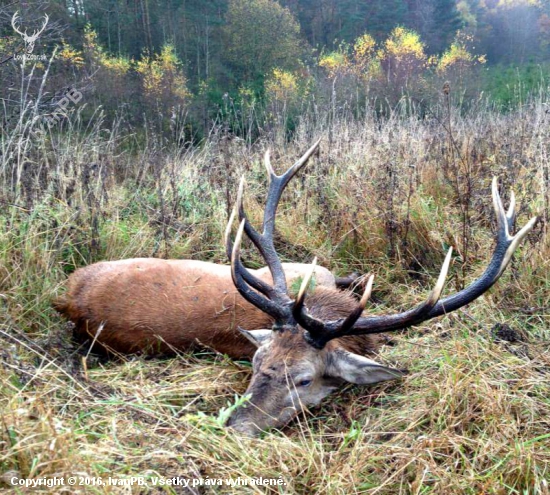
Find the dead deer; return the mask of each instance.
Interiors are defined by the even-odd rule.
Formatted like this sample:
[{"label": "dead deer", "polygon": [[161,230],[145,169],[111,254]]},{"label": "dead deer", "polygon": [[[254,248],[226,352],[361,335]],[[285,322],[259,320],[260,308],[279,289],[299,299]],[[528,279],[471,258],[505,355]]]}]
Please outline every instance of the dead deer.
[{"label": "dead deer", "polygon": [[[121,352],[187,350],[199,342],[234,358],[253,358],[253,376],[246,393],[250,400],[233,412],[227,423],[234,429],[248,435],[254,435],[267,428],[283,426],[305,408],[316,404],[344,383],[371,384],[404,376],[405,371],[384,366],[371,359],[383,340],[382,333],[401,330],[455,310],[478,298],[496,282],[509,263],[514,251],[536,222],[535,216],[514,236],[510,235],[515,219],[515,202],[513,192],[508,212],[503,208],[495,178],[491,187],[498,228],[495,251],[485,273],[464,290],[439,300],[451,260],[451,249],[447,254],[436,285],[424,303],[405,312],[378,316],[362,316],[373,286],[373,277],[369,277],[362,299],[358,302],[352,293],[338,290],[334,279],[328,270],[312,265],[282,264],[273,243],[277,207],[284,189],[318,147],[319,140],[282,176],[275,175],[266,152],[265,162],[270,180],[261,234],[247,220],[243,205],[244,179],[240,183],[236,205],[225,232],[225,247],[232,266],[186,260],[136,259],[99,263],[78,270],[69,277],[67,294],[54,304],[57,309],[75,323],[76,336],[91,336],[100,346]],[[240,246],[245,233],[260,252],[268,267],[258,271],[246,269],[240,259]],[[294,300],[289,293],[287,280],[303,277],[300,291]],[[231,238],[232,226],[237,215],[241,221],[233,244]],[[314,271],[317,283],[314,291],[307,293]]]},{"label": "dead deer", "polygon": [[[243,207],[244,179],[241,182],[236,206],[226,230],[226,249],[231,261],[233,281],[239,292],[249,303],[269,315],[274,322],[270,329],[240,330],[257,348],[253,358],[253,375],[247,390],[248,401],[233,412],[227,424],[237,431],[252,436],[267,428],[283,426],[303,409],[316,404],[344,383],[371,384],[404,376],[406,371],[382,366],[368,356],[375,352],[380,342],[380,334],[404,329],[436,317],[452,312],[478,298],[496,282],[509,263],[516,248],[536,223],[537,218],[532,218],[516,235],[511,236],[515,218],[515,201],[513,193],[508,211],[504,211],[495,177],[492,183],[492,194],[498,229],[495,248],[491,261],[483,274],[465,289],[440,300],[452,254],[452,248],[448,251],[436,284],[425,302],[407,311],[389,315],[363,316],[363,312],[372,290],[373,276],[369,277],[362,299],[358,303],[352,294],[320,286],[308,295],[308,287],[315,268],[315,259],[294,301],[288,293],[285,272],[273,244],[277,206],[284,188],[301,167],[293,167],[281,176],[275,175],[266,153],[266,166],[271,179],[265,208],[262,233],[258,232],[248,220]],[[244,232],[262,255],[272,275],[273,285],[268,284],[243,266],[240,257],[240,248]],[[233,244],[231,238],[231,228],[237,214],[241,222]]]},{"label": "dead deer", "polygon": [[[229,266],[193,260],[166,260],[150,258],[139,259],[99,262],[75,271],[68,279],[66,294],[55,301],[53,307],[74,323],[74,336],[79,340],[88,340],[94,343],[94,350],[128,353],[168,354],[178,350],[189,350],[199,343],[236,359],[251,358],[257,348],[235,329],[239,326],[254,330],[272,325],[271,317],[239,295],[233,283]],[[326,269],[322,268],[317,270],[317,284],[335,290],[350,284],[354,278],[336,278]],[[309,268],[308,264],[286,263],[281,265],[288,281],[305,276]],[[250,273],[267,284],[272,282],[269,270],[265,268]],[[293,166],[297,170],[306,163],[317,147],[317,143]]]}]

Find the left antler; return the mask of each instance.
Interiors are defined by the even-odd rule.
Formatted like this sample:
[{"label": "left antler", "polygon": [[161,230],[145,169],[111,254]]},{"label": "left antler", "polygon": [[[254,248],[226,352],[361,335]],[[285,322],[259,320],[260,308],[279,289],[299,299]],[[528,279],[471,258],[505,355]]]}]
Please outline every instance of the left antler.
[{"label": "left antler", "polygon": [[27,36],[26,31],[25,32],[21,32],[16,25],[16,22],[19,16],[19,14],[17,11],[13,16],[11,22],[13,28],[15,32],[16,32],[22,36],[25,37]]},{"label": "left antler", "polygon": [[33,41],[37,41],[36,40],[41,33],[43,32],[47,25],[49,21],[49,17],[46,13],[45,16],[45,20],[43,25],[42,28],[35,32],[30,37]]},{"label": "left antler", "polygon": [[[244,178],[240,181],[237,203],[228,223],[225,234],[226,252],[231,261],[233,281],[240,294],[251,303],[274,318],[277,326],[295,325],[292,313],[293,302],[288,293],[286,279],[282,265],[274,246],[273,239],[277,207],[284,189],[295,174],[302,168],[317,149],[320,142],[319,138],[298,161],[283,174],[279,176],[275,174],[270,162],[268,150],[265,155],[265,163],[270,179],[269,189],[264,214],[262,230],[261,234],[251,225],[244,210],[243,200]],[[256,277],[245,268],[240,259],[240,247],[244,231],[260,252],[272,274],[273,286],[267,284]],[[232,225],[237,212],[241,223],[233,245],[230,237]]]},{"label": "left antler", "polygon": [[[493,203],[497,218],[498,229],[496,246],[491,260],[485,272],[467,288],[439,301],[451,259],[452,249],[448,252],[436,285],[425,302],[416,308],[393,315],[362,317],[361,313],[366,302],[365,296],[354,313],[347,318],[329,322],[323,322],[309,315],[303,301],[309,280],[304,281],[293,311],[294,317],[299,324],[308,331],[305,338],[310,344],[318,348],[323,348],[328,341],[348,335],[360,335],[400,330],[453,311],[473,301],[489,289],[500,277],[509,263],[515,250],[536,223],[537,217],[532,218],[516,235],[511,236],[509,231],[513,228],[515,217],[515,198],[512,192],[510,206],[508,212],[504,210],[498,190],[497,179],[494,177],[492,184]],[[371,288],[367,287],[366,294]]]}]

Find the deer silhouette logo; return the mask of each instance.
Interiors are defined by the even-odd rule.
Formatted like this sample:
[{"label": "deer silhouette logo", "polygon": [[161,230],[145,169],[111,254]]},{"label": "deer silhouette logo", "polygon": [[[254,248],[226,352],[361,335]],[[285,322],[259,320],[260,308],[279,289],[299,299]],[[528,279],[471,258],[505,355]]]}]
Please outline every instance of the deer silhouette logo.
[{"label": "deer silhouette logo", "polygon": [[42,26],[39,30],[35,31],[30,35],[28,35],[26,29],[23,33],[18,27],[17,25],[19,18],[19,14],[17,10],[12,18],[12,26],[15,31],[23,37],[25,44],[25,50],[26,54],[32,54],[36,41],[40,35],[44,30],[48,24],[49,18],[46,13],[44,22]]}]

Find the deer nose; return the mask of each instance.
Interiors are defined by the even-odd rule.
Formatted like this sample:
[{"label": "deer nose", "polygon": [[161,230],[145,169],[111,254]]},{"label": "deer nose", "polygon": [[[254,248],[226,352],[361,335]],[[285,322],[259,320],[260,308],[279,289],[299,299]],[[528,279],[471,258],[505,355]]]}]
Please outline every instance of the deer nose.
[{"label": "deer nose", "polygon": [[259,435],[262,430],[253,422],[240,419],[237,415],[233,414],[227,421],[226,426],[232,430],[242,435],[249,437],[255,437]]}]

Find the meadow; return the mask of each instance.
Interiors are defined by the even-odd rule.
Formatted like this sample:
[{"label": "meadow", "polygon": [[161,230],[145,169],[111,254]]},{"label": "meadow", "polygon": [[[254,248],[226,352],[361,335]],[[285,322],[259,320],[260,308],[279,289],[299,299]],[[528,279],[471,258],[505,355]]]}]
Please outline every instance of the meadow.
[{"label": "meadow", "polygon": [[[75,477],[128,479],[141,476],[149,486],[94,485],[32,488],[32,493],[166,493],[405,494],[550,494],[550,93],[542,91],[504,115],[482,100],[461,111],[445,96],[427,115],[406,100],[382,119],[370,108],[359,121],[343,114],[334,119],[313,115],[301,117],[291,138],[276,127],[255,140],[241,140],[219,125],[201,145],[169,146],[153,135],[137,136],[97,120],[85,125],[77,115],[48,132],[29,134],[24,119],[0,140],[0,489],[5,493],[26,493],[31,490],[11,485],[11,478]],[[52,299],[63,293],[66,277],[78,267],[97,261],[139,257],[188,258],[227,263],[221,240],[242,173],[247,179],[246,206],[253,221],[259,222],[267,187],[262,155],[269,147],[276,170],[285,170],[320,136],[322,148],[284,194],[278,218],[277,246],[284,261],[309,262],[314,258],[337,274],[374,273],[377,279],[367,313],[390,313],[419,303],[432,287],[448,245],[456,249],[445,294],[458,290],[480,275],[492,255],[495,225],[489,186],[496,175],[506,207],[512,189],[517,195],[519,228],[536,214],[540,219],[495,287],[469,306],[450,315],[393,335],[378,359],[411,372],[405,379],[369,387],[347,386],[281,430],[250,440],[223,428],[224,421],[251,378],[250,362],[235,362],[214,352],[184,353],[160,360],[128,355],[106,361],[71,340],[71,328],[51,307]],[[153,478],[281,478],[285,484],[276,486],[152,486]],[[249,244],[242,255],[248,266],[258,267],[262,261]]]}]

